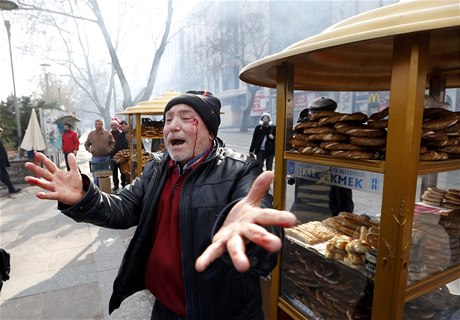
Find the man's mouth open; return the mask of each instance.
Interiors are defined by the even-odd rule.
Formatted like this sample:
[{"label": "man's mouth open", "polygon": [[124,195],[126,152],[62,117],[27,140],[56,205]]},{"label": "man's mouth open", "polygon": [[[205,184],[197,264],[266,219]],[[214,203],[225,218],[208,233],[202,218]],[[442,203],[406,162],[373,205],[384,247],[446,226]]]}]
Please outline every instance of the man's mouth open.
[{"label": "man's mouth open", "polygon": [[170,144],[174,147],[182,146],[185,142],[185,140],[181,139],[171,139],[170,142]]}]

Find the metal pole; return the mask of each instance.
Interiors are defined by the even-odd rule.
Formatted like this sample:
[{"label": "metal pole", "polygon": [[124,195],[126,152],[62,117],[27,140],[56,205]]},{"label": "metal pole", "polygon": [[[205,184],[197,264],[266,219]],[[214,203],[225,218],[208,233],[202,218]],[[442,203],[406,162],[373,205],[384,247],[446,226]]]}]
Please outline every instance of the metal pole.
[{"label": "metal pole", "polygon": [[20,119],[20,114],[19,107],[17,103],[17,99],[15,82],[14,69],[12,52],[11,43],[11,34],[10,29],[11,25],[9,20],[5,20],[4,22],[7,32],[9,48],[10,61],[12,77],[13,85],[13,104],[15,112],[16,120],[17,131],[18,143],[18,149],[21,142],[22,134]]}]

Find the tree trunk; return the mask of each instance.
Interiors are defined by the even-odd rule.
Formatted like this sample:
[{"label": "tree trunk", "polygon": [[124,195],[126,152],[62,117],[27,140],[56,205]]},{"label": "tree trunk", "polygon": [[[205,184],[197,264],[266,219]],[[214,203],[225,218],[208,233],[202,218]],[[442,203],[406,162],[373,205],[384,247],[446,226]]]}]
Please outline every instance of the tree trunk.
[{"label": "tree trunk", "polygon": [[247,85],[248,104],[247,105],[246,109],[243,113],[240,129],[240,132],[247,132],[248,130],[248,120],[253,107],[254,102],[255,98],[255,95],[258,89],[258,87],[250,85]]}]

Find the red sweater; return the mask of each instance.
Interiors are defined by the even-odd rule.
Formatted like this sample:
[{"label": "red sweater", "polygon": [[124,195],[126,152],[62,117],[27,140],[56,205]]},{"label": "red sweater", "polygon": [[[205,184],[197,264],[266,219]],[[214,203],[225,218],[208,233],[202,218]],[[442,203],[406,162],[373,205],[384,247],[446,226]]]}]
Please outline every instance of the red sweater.
[{"label": "red sweater", "polygon": [[186,178],[206,157],[209,153],[211,149],[209,149],[181,175],[173,160],[170,160],[168,176],[163,187],[157,211],[158,216],[154,230],[154,244],[150,253],[145,278],[145,284],[149,291],[166,307],[171,311],[183,317],[186,315],[185,294],[185,290],[182,270],[181,249],[181,242],[179,216],[180,195],[183,183]]},{"label": "red sweater", "polygon": [[68,132],[63,131],[62,136],[62,151],[65,153],[71,153],[79,150],[79,147],[80,143],[76,132],[72,130]]}]

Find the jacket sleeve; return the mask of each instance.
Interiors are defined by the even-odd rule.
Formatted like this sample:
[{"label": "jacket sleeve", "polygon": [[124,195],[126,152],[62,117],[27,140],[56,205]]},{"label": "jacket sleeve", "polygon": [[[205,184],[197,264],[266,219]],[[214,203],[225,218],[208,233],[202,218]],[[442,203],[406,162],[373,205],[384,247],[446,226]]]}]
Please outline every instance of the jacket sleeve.
[{"label": "jacket sleeve", "polygon": [[74,149],[72,150],[77,151],[79,150],[79,148],[80,142],[78,138],[78,136],[76,132],[75,131],[73,136],[74,138]]},{"label": "jacket sleeve", "polygon": [[109,145],[109,153],[111,154],[113,151],[115,147],[115,140],[110,132],[109,131],[110,136]]},{"label": "jacket sleeve", "polygon": [[249,150],[250,153],[255,151],[256,146],[257,134],[259,126],[256,126],[255,130],[254,130],[252,139],[251,144]]},{"label": "jacket sleeve", "polygon": [[[259,166],[257,160],[249,159],[246,164],[241,177],[235,189],[233,201],[226,206],[219,214],[212,232],[212,237],[220,229],[230,211],[237,202],[247,195],[254,181],[261,172],[260,166]],[[265,276],[269,274],[276,265],[277,261],[277,253],[272,253],[253,243],[248,243],[246,246],[246,253],[249,259],[251,266],[249,271],[259,276]],[[273,196],[267,192],[261,203],[261,207],[266,208],[273,208]],[[275,226],[268,226],[266,229],[281,239],[283,232],[282,228]],[[227,253],[221,257],[228,264],[232,264],[231,259]]]},{"label": "jacket sleeve", "polygon": [[116,229],[127,229],[133,226],[137,225],[142,211],[142,202],[148,182],[150,181],[151,174],[146,172],[142,176],[134,180],[133,183],[116,195],[107,194],[100,191],[86,175],[82,175],[84,182],[88,187],[85,197],[78,203],[69,207],[59,202],[58,209],[67,216],[78,222],[85,222],[104,227]]},{"label": "jacket sleeve", "polygon": [[91,140],[90,141],[91,136],[91,132],[88,136],[86,141],[85,142],[84,146],[86,150],[86,151],[90,152]]}]

